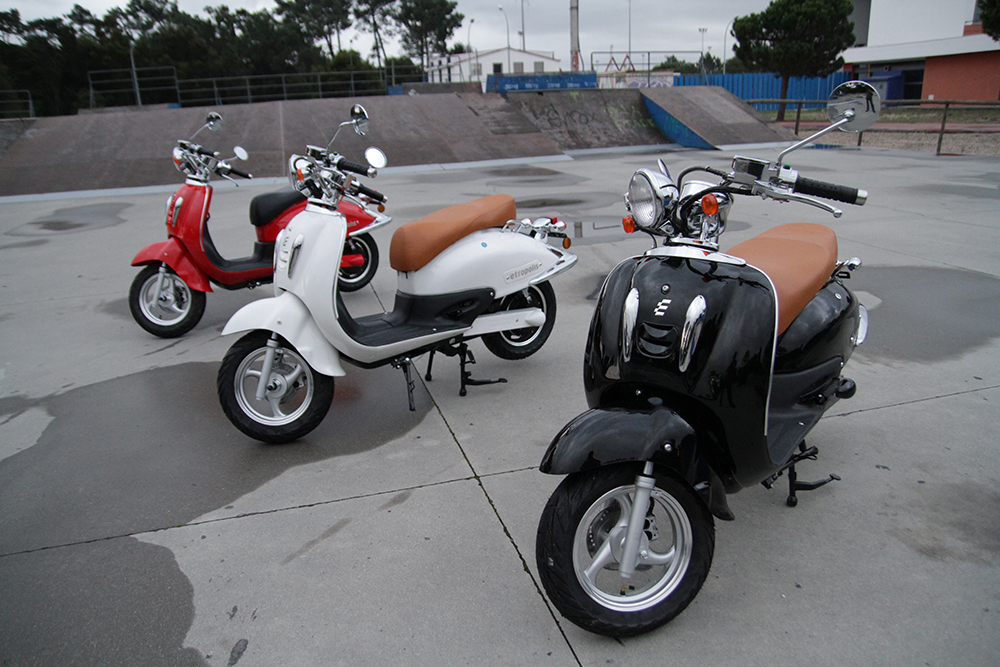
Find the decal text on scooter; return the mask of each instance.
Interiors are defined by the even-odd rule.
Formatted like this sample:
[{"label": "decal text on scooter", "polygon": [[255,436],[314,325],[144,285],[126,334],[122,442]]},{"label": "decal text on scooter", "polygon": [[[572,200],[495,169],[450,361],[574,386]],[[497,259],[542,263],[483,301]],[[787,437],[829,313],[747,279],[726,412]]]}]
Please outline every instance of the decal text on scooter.
[{"label": "decal text on scooter", "polygon": [[665,315],[672,301],[671,299],[664,299],[659,302],[654,310],[654,316],[659,316],[661,317]]},{"label": "decal text on scooter", "polygon": [[543,265],[540,260],[537,260],[518,268],[510,270],[504,274],[504,279],[507,284],[523,278],[541,269]]}]

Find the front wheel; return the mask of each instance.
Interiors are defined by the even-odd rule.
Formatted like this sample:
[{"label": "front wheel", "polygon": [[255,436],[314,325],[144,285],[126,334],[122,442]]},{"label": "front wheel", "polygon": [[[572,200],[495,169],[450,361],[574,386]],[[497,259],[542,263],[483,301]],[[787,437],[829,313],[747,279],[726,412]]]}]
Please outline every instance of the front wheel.
[{"label": "front wheel", "polygon": [[[259,330],[245,335],[231,347],[220,366],[217,379],[218,396],[224,412],[234,426],[250,437],[269,443],[285,443],[302,437],[318,426],[330,408],[334,392],[334,378],[316,373],[292,346],[278,336],[272,340],[271,332]],[[270,347],[274,352],[270,371],[263,387],[263,398],[258,398],[258,389]]]},{"label": "front wheel", "polygon": [[147,265],[134,279],[129,292],[129,305],[132,316],[143,329],[150,333],[163,338],[172,338],[180,336],[191,330],[200,320],[205,310],[206,300],[205,293],[191,289],[173,270],[165,266],[162,275],[159,265]]},{"label": "front wheel", "polygon": [[545,313],[545,323],[540,327],[528,327],[484,335],[483,342],[488,349],[499,358],[510,360],[518,360],[526,358],[539,350],[547,340],[554,325],[556,313],[556,301],[554,291],[548,281],[526,288],[503,297],[491,312],[497,312],[529,308],[539,308]]},{"label": "front wheel", "polygon": [[708,511],[690,487],[668,476],[654,474],[655,484],[651,494],[634,574],[628,580],[619,576],[619,564],[635,490],[636,466],[613,466],[568,476],[556,489],[542,513],[536,538],[536,557],[540,578],[551,601],[568,620],[589,631],[612,636],[628,636],[650,631],[672,620],[694,599],[708,575],[714,551],[714,524]]},{"label": "front wheel", "polygon": [[342,292],[353,292],[359,290],[370,282],[377,271],[379,260],[378,246],[370,234],[361,234],[346,238],[343,256],[358,255],[362,258],[362,263],[357,266],[342,266],[339,271],[338,287]]}]

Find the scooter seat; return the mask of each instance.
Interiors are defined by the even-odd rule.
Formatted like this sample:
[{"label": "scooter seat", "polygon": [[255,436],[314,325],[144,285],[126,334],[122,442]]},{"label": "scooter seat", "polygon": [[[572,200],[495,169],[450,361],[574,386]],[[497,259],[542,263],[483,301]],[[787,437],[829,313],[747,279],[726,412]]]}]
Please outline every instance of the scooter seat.
[{"label": "scooter seat", "polygon": [[449,246],[473,232],[492,227],[501,227],[508,221],[516,218],[516,207],[512,195],[496,194],[444,208],[401,226],[394,232],[390,245],[390,267],[401,272],[412,272],[423,267]]},{"label": "scooter seat", "polygon": [[743,259],[750,265],[762,270],[771,280],[776,291],[778,310],[778,335],[782,334],[797,316],[816,295],[833,273],[837,260],[837,239],[833,230],[823,225],[808,223],[792,223],[777,226],[731,248],[726,254]]},{"label": "scooter seat", "polygon": [[291,206],[304,200],[305,196],[295,190],[283,190],[281,191],[257,195],[251,201],[249,215],[251,224],[256,227],[265,226]]}]

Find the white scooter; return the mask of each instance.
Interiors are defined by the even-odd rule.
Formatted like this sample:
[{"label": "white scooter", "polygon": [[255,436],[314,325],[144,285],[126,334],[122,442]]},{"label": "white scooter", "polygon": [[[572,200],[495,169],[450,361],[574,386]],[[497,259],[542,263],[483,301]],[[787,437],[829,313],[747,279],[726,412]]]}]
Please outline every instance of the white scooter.
[{"label": "white scooter", "polygon": [[[374,177],[385,164],[385,155],[375,147],[365,151],[370,168],[316,147],[308,147],[307,154],[291,156],[288,170],[293,187],[309,196],[307,207],[281,233],[276,241],[274,284],[276,297],[254,301],[232,315],[222,335],[251,331],[232,346],[220,366],[217,383],[222,409],[233,424],[250,437],[275,444],[303,437],[321,422],[333,401],[334,377],[344,375],[342,360],[367,369],[389,364],[404,371],[411,411],[414,407],[411,359],[429,351],[428,381],[435,351],[460,358],[461,396],[468,385],[487,384],[506,380],[473,380],[465,365],[476,362],[466,342],[479,336],[490,351],[504,359],[524,359],[542,347],[553,328],[557,305],[549,279],[571,267],[578,258],[567,251],[566,223],[550,218],[517,221],[514,200],[510,195],[493,195],[442,209],[398,228],[392,237],[389,263],[399,274],[393,311],[353,318],[336,288],[347,227],[346,217],[337,210],[341,201],[362,195],[379,202],[385,196],[360,184],[350,172]],[[361,135],[368,122],[366,110],[355,104],[350,122]],[[548,237],[563,238],[562,249],[547,243]]]}]

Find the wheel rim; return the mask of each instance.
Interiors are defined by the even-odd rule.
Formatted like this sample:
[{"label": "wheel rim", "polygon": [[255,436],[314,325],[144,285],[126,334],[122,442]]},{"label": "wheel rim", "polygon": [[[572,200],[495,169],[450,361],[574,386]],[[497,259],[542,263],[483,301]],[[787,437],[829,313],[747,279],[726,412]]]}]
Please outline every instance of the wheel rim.
[{"label": "wheel rim", "polygon": [[344,267],[340,269],[340,279],[347,283],[356,283],[363,279],[370,269],[371,265],[371,253],[366,243],[362,239],[350,237],[346,241],[343,255],[355,254],[359,254],[363,256],[364,262],[361,266],[353,267]]},{"label": "wheel rim", "polygon": [[690,564],[693,545],[692,527],[686,512],[675,498],[658,487],[653,489],[645,528],[641,537],[636,571],[630,580],[623,580],[618,573],[618,564],[624,542],[627,522],[631,509],[631,496],[635,486],[620,486],[606,493],[589,508],[578,525],[573,544],[573,565],[579,582],[589,597],[606,608],[624,612],[637,612],[653,607],[672,594],[683,580]]},{"label": "wheel rim", "polygon": [[154,273],[143,283],[139,298],[139,307],[144,316],[151,322],[164,326],[171,326],[184,320],[191,311],[192,303],[192,296],[191,291],[187,284],[174,273],[168,272],[164,275],[164,286],[159,299],[156,299],[157,286],[160,279],[160,273]]},{"label": "wheel rim", "polygon": [[311,368],[293,349],[277,347],[265,395],[261,401],[255,398],[267,347],[260,347],[246,356],[239,365],[235,377],[235,395],[240,408],[251,418],[261,424],[269,426],[281,426],[295,421],[307,411],[313,398],[314,384]]},{"label": "wheel rim", "polygon": [[[548,305],[545,296],[537,286],[529,286],[528,288],[505,297],[502,303],[501,310],[505,311],[537,307],[548,316]],[[509,345],[516,348],[529,346],[541,333],[542,327],[527,327],[523,328],[498,332],[502,339]]]}]

